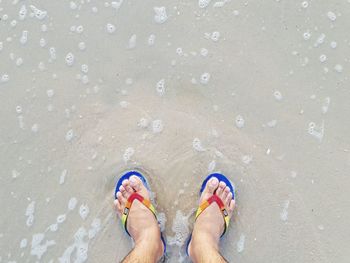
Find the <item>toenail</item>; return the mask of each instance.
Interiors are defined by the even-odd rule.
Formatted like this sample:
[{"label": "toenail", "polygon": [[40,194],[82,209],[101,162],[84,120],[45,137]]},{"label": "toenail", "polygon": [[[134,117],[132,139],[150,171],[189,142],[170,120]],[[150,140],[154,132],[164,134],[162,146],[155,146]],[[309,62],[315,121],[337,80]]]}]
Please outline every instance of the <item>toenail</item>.
[{"label": "toenail", "polygon": [[131,183],[136,184],[137,182],[137,181],[135,177],[131,177],[130,180]]}]

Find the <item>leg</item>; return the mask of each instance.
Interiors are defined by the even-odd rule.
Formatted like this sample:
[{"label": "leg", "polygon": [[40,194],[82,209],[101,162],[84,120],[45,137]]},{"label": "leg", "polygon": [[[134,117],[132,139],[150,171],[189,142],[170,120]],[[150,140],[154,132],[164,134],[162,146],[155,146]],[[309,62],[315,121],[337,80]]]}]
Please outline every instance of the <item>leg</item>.
[{"label": "leg", "polygon": [[[135,247],[126,257],[122,262],[131,262],[135,263],[139,262],[146,263],[153,263],[158,261],[161,257],[163,253],[163,245],[159,228],[158,223],[152,212],[137,200],[135,200],[131,206],[127,223],[127,229],[135,243]],[[140,179],[136,176],[131,176],[129,180],[124,180],[117,194],[117,198],[115,201],[115,206],[119,215],[123,213],[127,200],[132,193],[136,192],[145,198],[149,200],[149,193]]]},{"label": "leg", "polygon": [[[203,211],[196,221],[194,227],[191,241],[189,245],[189,254],[192,261],[196,263],[198,262],[202,263],[211,262],[228,262],[219,254],[219,243],[220,237],[224,230],[224,221],[221,212],[216,204],[212,203],[208,208]],[[232,198],[232,194],[224,182],[220,182],[215,178],[211,178],[208,183],[200,198],[200,203],[210,197],[215,193],[219,196],[224,203],[227,211],[231,217],[236,202]]]}]

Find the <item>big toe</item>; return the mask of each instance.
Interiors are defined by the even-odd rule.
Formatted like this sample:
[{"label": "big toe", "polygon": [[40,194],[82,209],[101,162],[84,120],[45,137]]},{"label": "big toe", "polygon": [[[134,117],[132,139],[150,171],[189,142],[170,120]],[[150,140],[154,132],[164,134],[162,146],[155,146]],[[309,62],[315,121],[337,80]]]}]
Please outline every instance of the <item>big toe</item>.
[{"label": "big toe", "polygon": [[139,177],[134,175],[130,177],[130,185],[134,190],[135,191],[142,195],[143,197],[148,198],[148,191],[147,189]]},{"label": "big toe", "polygon": [[204,192],[211,195],[214,194],[215,190],[218,188],[219,184],[219,182],[217,178],[215,177],[213,177],[207,182]]}]

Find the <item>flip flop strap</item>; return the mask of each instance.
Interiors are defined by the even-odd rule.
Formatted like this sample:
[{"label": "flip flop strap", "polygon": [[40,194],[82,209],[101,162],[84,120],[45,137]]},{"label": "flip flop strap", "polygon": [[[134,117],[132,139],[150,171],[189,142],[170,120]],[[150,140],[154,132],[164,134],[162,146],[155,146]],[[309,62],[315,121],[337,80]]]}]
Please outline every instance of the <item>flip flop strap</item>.
[{"label": "flip flop strap", "polygon": [[225,224],[225,228],[223,234],[221,235],[224,235],[229,225],[229,221],[230,221],[229,215],[222,200],[215,194],[208,199],[201,203],[196,213],[195,219],[197,219],[200,214],[214,202],[217,203],[218,206],[223,216]]},{"label": "flip flop strap", "polygon": [[156,218],[156,212],[155,207],[154,207],[149,199],[145,199],[144,197],[137,193],[134,193],[130,195],[125,206],[123,214],[121,219],[123,226],[128,234],[130,235],[127,229],[127,221],[128,217],[132,204],[135,200],[138,200],[140,202],[150,210],[154,215]]}]

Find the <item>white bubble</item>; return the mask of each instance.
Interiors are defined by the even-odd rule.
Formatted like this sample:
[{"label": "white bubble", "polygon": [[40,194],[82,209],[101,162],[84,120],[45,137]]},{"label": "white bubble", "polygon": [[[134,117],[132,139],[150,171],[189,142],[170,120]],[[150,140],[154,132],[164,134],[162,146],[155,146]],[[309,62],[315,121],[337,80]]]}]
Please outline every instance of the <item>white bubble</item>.
[{"label": "white bubble", "polygon": [[39,129],[39,128],[38,124],[33,124],[31,128],[31,130],[33,133],[37,133]]},{"label": "white bubble", "polygon": [[17,107],[16,105],[16,112],[18,113],[22,113],[22,108],[19,104]]},{"label": "white bubble", "polygon": [[17,21],[16,20],[12,20],[10,23],[11,27],[15,27],[17,25]]},{"label": "white bubble", "polygon": [[33,202],[29,203],[26,209],[25,215],[28,216],[33,215],[35,211],[35,201],[31,201]]},{"label": "white bubble", "polygon": [[52,232],[56,232],[58,229],[58,224],[57,223],[53,223],[55,224],[51,224],[49,227],[49,230]]},{"label": "white bubble", "polygon": [[50,47],[49,49],[50,57],[52,60],[56,60],[57,56],[56,55],[56,51],[54,47]]},{"label": "white bubble", "polygon": [[65,59],[66,63],[68,66],[72,66],[74,62],[75,58],[73,54],[70,52],[66,55]]},{"label": "white bubble", "polygon": [[325,114],[327,113],[329,108],[330,102],[330,97],[326,97],[324,100],[322,107],[322,113]]},{"label": "white bubble", "polygon": [[241,115],[237,115],[235,121],[236,127],[239,128],[243,128],[245,123],[245,121],[243,117]]},{"label": "white bubble", "polygon": [[162,132],[164,127],[162,121],[160,120],[154,120],[152,123],[152,129],[153,133],[158,133]]},{"label": "white bubble", "polygon": [[16,59],[16,64],[15,62],[16,66],[20,67],[18,66],[21,66],[23,63],[23,59],[20,57]]},{"label": "white bubble", "polygon": [[339,73],[342,73],[343,71],[343,66],[339,64],[337,64],[336,66],[335,64],[334,70]]},{"label": "white bubble", "polygon": [[78,45],[79,50],[83,51],[84,50],[86,49],[86,45],[85,42],[79,42]]},{"label": "white bubble", "polygon": [[283,97],[280,91],[276,90],[277,91],[274,91],[273,95],[277,101],[281,101],[283,98]]},{"label": "white bubble", "polygon": [[133,155],[134,155],[135,151],[132,147],[128,147],[125,151],[123,155],[123,159],[126,164],[129,160],[130,160]]},{"label": "white bubble", "polygon": [[41,20],[45,19],[46,15],[47,17],[47,12],[39,9],[34,6],[35,5],[30,5],[31,10],[33,11],[34,15],[38,20]]},{"label": "white bubble", "polygon": [[61,174],[59,180],[59,184],[61,185],[65,182],[65,178],[67,174],[67,170],[65,169],[64,169]]},{"label": "white bubble", "polygon": [[215,169],[216,165],[216,161],[214,160],[213,160],[209,163],[208,168],[208,173],[212,173]]},{"label": "white bubble", "polygon": [[146,128],[148,126],[149,122],[146,118],[142,118],[138,121],[137,126],[141,128]]},{"label": "white bubble", "polygon": [[76,27],[76,31],[79,35],[80,34],[84,31],[84,27],[81,25],[80,25]]},{"label": "white bubble", "polygon": [[48,28],[49,27],[45,24],[41,25],[41,31],[43,32],[47,32]]},{"label": "white bubble", "polygon": [[0,79],[0,83],[5,83],[9,81],[10,79],[9,75],[7,74],[3,74]]},{"label": "white bubble", "polygon": [[60,224],[64,222],[66,219],[66,214],[62,214],[58,216],[56,220],[56,222]]},{"label": "white bubble", "polygon": [[183,55],[183,49],[180,47],[179,46],[176,50],[176,53],[181,56]]},{"label": "white bubble", "polygon": [[43,38],[42,38],[39,40],[39,44],[41,47],[45,47],[47,44],[46,40]]},{"label": "white bubble", "polygon": [[281,213],[280,214],[280,219],[283,221],[287,221],[288,217],[288,210],[290,202],[288,199],[287,201],[285,201],[283,205],[283,209]]},{"label": "white bubble", "polygon": [[330,47],[334,49],[337,47],[337,42],[333,41],[330,43]]},{"label": "white bubble", "polygon": [[245,243],[245,235],[243,234],[241,234],[239,239],[236,245],[237,252],[239,253],[243,252]]},{"label": "white bubble", "polygon": [[156,85],[156,89],[157,93],[161,96],[164,95],[165,91],[165,81],[166,80],[162,79],[158,81]]},{"label": "white bubble", "polygon": [[253,156],[251,155],[243,155],[242,157],[242,161],[243,163],[248,165],[249,164],[252,162],[253,158]]},{"label": "white bubble", "polygon": [[78,201],[77,200],[75,197],[74,197],[70,198],[70,199],[68,203],[68,210],[72,210],[71,211],[75,209],[76,206]]},{"label": "white bubble", "polygon": [[20,43],[23,45],[27,43],[28,39],[28,31],[24,30],[23,32],[22,30],[22,34],[20,38]]},{"label": "white bubble", "polygon": [[25,238],[21,240],[20,244],[20,248],[24,248],[27,247],[27,242],[28,244],[27,239],[26,240]]},{"label": "white bubble", "polygon": [[208,73],[207,72],[203,73],[200,77],[200,83],[204,84],[204,85],[208,83],[210,79],[211,75]]},{"label": "white bubble", "polygon": [[334,12],[330,11],[328,13],[327,11],[327,16],[331,21],[335,21],[337,18],[336,14]]},{"label": "white bubble", "polygon": [[71,1],[69,4],[70,9],[72,10],[76,10],[78,6],[77,5],[75,2]]},{"label": "white bubble", "polygon": [[320,62],[322,62],[322,63],[326,61],[327,60],[327,56],[325,54],[321,54],[319,58]]},{"label": "white bubble", "polygon": [[311,34],[308,30],[307,32],[304,32],[303,35],[304,40],[309,40],[311,38]]},{"label": "white bubble", "polygon": [[310,4],[306,1],[303,1],[301,4],[301,5],[303,8],[307,8],[309,5]]},{"label": "white bubble", "polygon": [[234,10],[233,13],[236,17],[237,16],[241,13],[237,10]]},{"label": "white bubble", "polygon": [[79,213],[82,219],[85,220],[87,217],[89,213],[89,207],[87,205],[83,204],[82,204],[79,209]]},{"label": "white bubble", "polygon": [[81,71],[84,73],[88,73],[89,67],[88,69],[88,65],[84,64],[82,64],[81,67]]},{"label": "white bubble", "polygon": [[215,42],[217,42],[219,40],[220,36],[220,32],[216,31],[214,31],[213,33],[212,31],[211,38],[210,36],[211,40],[213,40]]},{"label": "white bubble", "polygon": [[194,138],[194,139],[192,143],[192,147],[193,145],[194,150],[199,151],[197,152],[205,151],[204,147],[203,147],[201,142],[199,138]]},{"label": "white bubble", "polygon": [[206,57],[208,54],[208,50],[205,48],[201,48],[200,52],[201,56]]},{"label": "white bubble", "polygon": [[205,8],[210,4],[211,0],[198,0],[198,4],[199,8]]},{"label": "white bubble", "polygon": [[112,9],[113,8],[117,10],[119,9],[123,2],[123,0],[117,0],[119,1],[115,1],[111,2]]},{"label": "white bubble", "polygon": [[134,49],[136,46],[136,42],[137,38],[136,34],[133,34],[129,39],[127,47],[129,49]]},{"label": "white bubble", "polygon": [[130,103],[126,101],[122,101],[121,100],[120,105],[122,108],[127,108]]},{"label": "white bubble", "polygon": [[116,30],[116,29],[115,25],[111,24],[112,23],[107,23],[106,28],[107,32],[111,34],[115,32]]},{"label": "white bubble", "polygon": [[155,42],[155,36],[156,35],[152,34],[148,37],[148,41],[147,41],[149,46],[153,46]]},{"label": "white bubble", "polygon": [[67,131],[65,137],[66,141],[71,141],[73,139],[74,135],[74,131],[71,129]]},{"label": "white bubble", "polygon": [[51,98],[54,96],[54,90],[52,89],[50,89],[46,91],[48,97]]},{"label": "white bubble", "polygon": [[154,21],[159,24],[163,24],[168,18],[166,11],[166,9],[163,5],[162,7],[155,7],[153,8],[155,13],[154,17]]},{"label": "white bubble", "polygon": [[33,225],[34,221],[34,214],[33,216],[32,214],[28,216],[26,221],[26,225],[29,227]]},{"label": "white bubble", "polygon": [[314,42],[314,47],[317,47],[324,43],[326,36],[323,32],[317,39],[315,43]]},{"label": "white bubble", "polygon": [[24,20],[26,18],[27,14],[27,9],[25,5],[22,5],[19,11],[19,20]]}]

